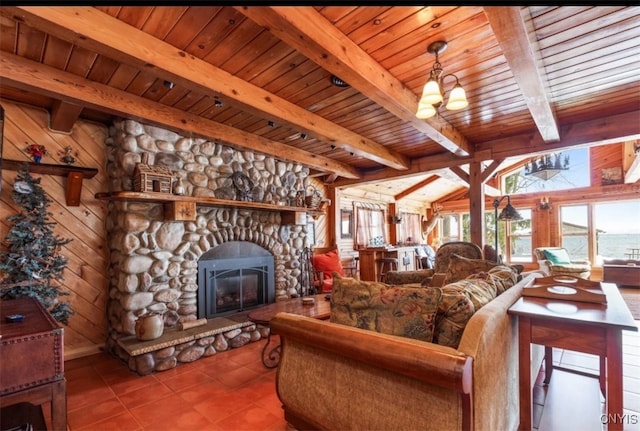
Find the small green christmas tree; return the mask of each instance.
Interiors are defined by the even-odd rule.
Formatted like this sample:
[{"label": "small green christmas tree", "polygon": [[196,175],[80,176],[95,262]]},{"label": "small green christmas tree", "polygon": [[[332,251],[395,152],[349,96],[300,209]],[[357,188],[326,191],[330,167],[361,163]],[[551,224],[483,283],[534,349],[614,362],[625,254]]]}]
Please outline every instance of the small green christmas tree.
[{"label": "small green christmas tree", "polygon": [[50,221],[51,214],[47,209],[51,202],[40,185],[40,179],[34,179],[27,169],[19,171],[14,184],[13,201],[23,209],[19,213],[6,219],[13,224],[5,239],[7,251],[0,254],[0,299],[12,299],[24,297],[32,297],[39,300],[57,321],[67,324],[70,316],[74,314],[68,302],[61,301],[59,297],[70,294],[60,289],[60,283],[63,279],[62,274],[68,260],[59,254],[61,247],[72,240],[64,239],[54,234],[52,228],[57,223]]}]

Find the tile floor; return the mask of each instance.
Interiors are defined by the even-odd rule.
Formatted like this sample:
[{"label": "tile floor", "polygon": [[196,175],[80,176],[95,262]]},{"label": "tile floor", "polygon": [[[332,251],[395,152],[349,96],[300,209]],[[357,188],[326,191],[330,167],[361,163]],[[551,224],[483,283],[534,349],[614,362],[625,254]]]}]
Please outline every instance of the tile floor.
[{"label": "tile floor", "polygon": [[[70,431],[93,431],[234,430],[288,430],[275,391],[275,370],[265,369],[259,359],[263,342],[257,342],[241,348],[222,353],[164,372],[142,377],[133,374],[121,363],[107,354],[100,354],[65,362],[65,372],[68,382],[68,423]],[[534,392],[534,413],[538,431],[579,431],[600,430],[599,416],[602,408],[602,398],[598,396],[598,382],[596,378],[555,369],[550,386],[539,385]],[[624,369],[624,411],[640,420],[640,334],[625,330],[623,339]],[[578,371],[595,374],[599,365],[597,357],[568,351],[555,351],[554,362],[558,365]],[[640,430],[640,424],[629,423],[624,430]]]}]

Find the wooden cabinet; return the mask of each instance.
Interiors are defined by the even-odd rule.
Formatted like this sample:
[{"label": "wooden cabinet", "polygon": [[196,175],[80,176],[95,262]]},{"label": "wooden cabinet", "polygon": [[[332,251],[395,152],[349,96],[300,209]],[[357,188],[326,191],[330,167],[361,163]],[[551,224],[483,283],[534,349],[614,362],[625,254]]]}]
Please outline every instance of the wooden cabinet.
[{"label": "wooden cabinet", "polygon": [[375,261],[380,258],[396,258],[398,261],[398,271],[408,271],[415,270],[415,247],[411,247],[391,247],[393,248],[380,247],[368,248],[359,250],[360,280],[373,281],[378,280],[378,268]]},{"label": "wooden cabinet", "polygon": [[609,264],[605,263],[603,266],[603,281],[617,284],[620,287],[629,286],[640,287],[640,266],[632,265],[623,265]]},{"label": "wooden cabinet", "polygon": [[[32,298],[13,299],[0,302],[0,408],[26,402],[37,406],[49,402],[51,407],[51,423],[54,430],[66,430],[66,382],[64,375],[63,330],[38,301]],[[13,314],[24,315],[23,321],[8,324],[6,317]]]}]

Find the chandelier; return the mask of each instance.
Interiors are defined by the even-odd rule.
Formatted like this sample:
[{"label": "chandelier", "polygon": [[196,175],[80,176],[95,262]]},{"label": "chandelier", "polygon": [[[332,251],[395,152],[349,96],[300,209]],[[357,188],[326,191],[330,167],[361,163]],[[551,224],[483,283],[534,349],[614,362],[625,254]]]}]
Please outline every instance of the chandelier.
[{"label": "chandelier", "polygon": [[443,70],[437,56],[447,48],[447,43],[443,41],[437,41],[430,44],[427,49],[428,52],[434,54],[436,58],[429,79],[425,85],[417,107],[416,117],[422,119],[433,117],[444,100],[444,87],[443,82],[445,78],[451,77],[455,78],[456,82],[450,93],[446,107],[449,110],[457,110],[462,109],[468,106],[465,92],[456,76],[452,74],[443,75]]},{"label": "chandelier", "polygon": [[533,158],[525,164],[525,175],[532,175],[545,181],[552,178],[562,171],[569,169],[569,156],[565,155],[564,158],[561,152],[551,154],[546,154],[537,158]]}]

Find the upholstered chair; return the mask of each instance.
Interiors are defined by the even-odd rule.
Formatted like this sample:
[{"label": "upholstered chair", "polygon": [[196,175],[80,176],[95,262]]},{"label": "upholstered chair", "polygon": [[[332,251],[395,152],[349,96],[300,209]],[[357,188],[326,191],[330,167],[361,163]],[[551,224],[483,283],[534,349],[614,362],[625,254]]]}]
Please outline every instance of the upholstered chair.
[{"label": "upholstered chair", "polygon": [[437,286],[441,286],[445,280],[451,257],[454,254],[470,259],[483,259],[482,249],[474,243],[462,241],[455,241],[442,244],[436,251],[434,268],[414,271],[389,271],[386,275],[386,283],[393,284],[408,284],[421,283],[422,285]]},{"label": "upholstered chair", "polygon": [[546,276],[569,275],[586,279],[590,278],[591,264],[589,260],[585,260],[571,259],[566,249],[561,247],[540,247],[533,250],[539,266],[539,270],[543,272]]}]

